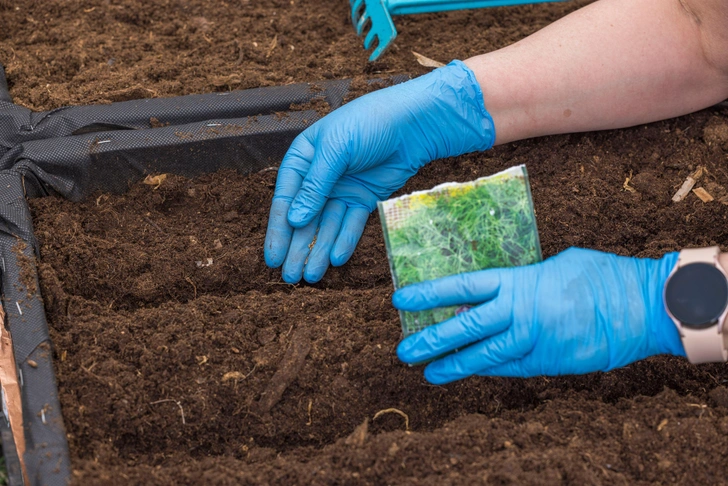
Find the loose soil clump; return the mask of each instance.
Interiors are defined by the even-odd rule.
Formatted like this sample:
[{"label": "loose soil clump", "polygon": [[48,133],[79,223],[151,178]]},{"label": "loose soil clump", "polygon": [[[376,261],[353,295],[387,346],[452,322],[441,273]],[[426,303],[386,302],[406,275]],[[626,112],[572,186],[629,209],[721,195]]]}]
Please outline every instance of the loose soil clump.
[{"label": "loose soil clump", "polygon": [[[51,328],[59,387],[76,484],[519,484],[684,482],[707,484],[723,481],[728,440],[728,369],[721,365],[693,366],[679,358],[655,357],[612,372],[573,377],[520,379],[474,378],[442,387],[426,384],[420,370],[402,365],[393,353],[401,333],[398,316],[391,304],[392,285],[379,223],[373,216],[350,263],[330,270],[319,285],[288,285],[263,262],[263,243],[276,172],[268,171],[246,177],[227,171],[189,180],[170,175],[158,185],[137,184],[124,195],[99,194],[81,204],[50,197],[31,201],[40,254],[41,287]],[[0,54],[7,66],[15,100],[32,108],[47,109],[71,103],[102,102],[345,77],[371,78],[383,73],[422,73],[410,50],[444,61],[484,52],[517,40],[586,2],[406,17],[397,20],[401,35],[393,52],[371,65],[348,21],[348,2],[241,2],[232,6],[199,1],[105,2],[98,0],[0,5]],[[716,108],[677,119],[619,131],[559,136],[518,143],[427,165],[400,193],[426,189],[445,181],[469,181],[524,162],[528,166],[542,245],[546,258],[572,245],[651,258],[688,246],[723,245],[728,241],[725,211],[728,109]],[[707,169],[699,182],[716,200],[705,204],[692,194],[680,203],[671,203],[671,196],[699,165]]]}]

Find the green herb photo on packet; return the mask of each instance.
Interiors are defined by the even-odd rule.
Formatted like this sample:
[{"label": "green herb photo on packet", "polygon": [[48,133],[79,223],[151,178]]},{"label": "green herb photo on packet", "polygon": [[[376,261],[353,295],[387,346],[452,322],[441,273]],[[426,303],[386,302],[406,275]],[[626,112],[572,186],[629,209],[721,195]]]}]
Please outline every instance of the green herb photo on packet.
[{"label": "green herb photo on packet", "polygon": [[[445,183],[427,191],[422,191],[377,203],[395,289],[412,284],[456,274],[491,268],[521,266],[541,261],[541,251],[526,168],[522,164],[491,176],[464,183]],[[468,306],[439,308],[420,312],[399,312],[405,337],[468,309]]]}]

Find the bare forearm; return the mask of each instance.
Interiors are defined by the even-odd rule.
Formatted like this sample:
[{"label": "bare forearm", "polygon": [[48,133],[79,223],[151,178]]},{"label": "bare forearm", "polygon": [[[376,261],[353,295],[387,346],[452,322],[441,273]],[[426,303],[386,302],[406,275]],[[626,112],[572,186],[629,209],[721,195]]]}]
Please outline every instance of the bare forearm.
[{"label": "bare forearm", "polygon": [[709,106],[728,97],[728,3],[721,0],[602,0],[573,13],[523,40],[504,49],[469,59],[465,63],[474,71],[483,90],[485,105],[493,117],[497,134],[496,144],[544,135],[625,127],[681,115]]}]

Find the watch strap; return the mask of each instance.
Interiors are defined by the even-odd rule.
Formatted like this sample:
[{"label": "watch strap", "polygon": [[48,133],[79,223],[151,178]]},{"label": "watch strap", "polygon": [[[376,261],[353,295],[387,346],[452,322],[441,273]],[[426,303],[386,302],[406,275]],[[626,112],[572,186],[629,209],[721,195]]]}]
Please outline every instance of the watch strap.
[{"label": "watch strap", "polygon": [[[677,327],[688,359],[691,363],[696,364],[710,362],[723,362],[728,361],[728,341],[723,330],[723,325],[726,318],[725,311],[717,324],[706,329],[691,329],[684,326],[677,320],[671,316]],[[692,263],[710,263],[714,265],[725,275],[725,273],[718,260],[721,249],[717,246],[705,248],[683,249],[679,254],[678,261],[673,273],[679,268]]]},{"label": "watch strap", "polygon": [[711,362],[724,362],[728,360],[728,354],[726,338],[725,334],[720,332],[721,325],[719,324],[710,328],[701,330],[690,329],[680,326],[679,331],[684,348],[688,359],[691,363],[695,364]]},{"label": "watch strap", "polygon": [[718,258],[720,254],[720,249],[717,245],[712,247],[683,249],[679,254],[678,259],[677,268],[693,263],[708,263],[713,262],[716,266],[718,263]]}]

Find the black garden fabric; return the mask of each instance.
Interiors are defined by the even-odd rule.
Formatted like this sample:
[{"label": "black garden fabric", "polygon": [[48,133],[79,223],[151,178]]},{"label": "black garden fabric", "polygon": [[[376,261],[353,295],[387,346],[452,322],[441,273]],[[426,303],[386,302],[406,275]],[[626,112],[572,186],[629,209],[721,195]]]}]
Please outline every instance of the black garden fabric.
[{"label": "black garden fabric", "polygon": [[[226,168],[233,168],[245,174],[279,164],[292,139],[322,116],[315,110],[291,110],[291,104],[304,105],[318,98],[325,100],[332,110],[342,105],[350,87],[351,80],[339,80],[172,98],[149,99],[94,106],[65,107],[39,114],[11,102],[3,69],[0,64],[0,264],[3,308],[6,314],[6,327],[11,333],[21,391],[26,449],[24,458],[30,484],[65,485],[70,475],[69,456],[52,364],[52,349],[34,262],[38,254],[26,198],[57,194],[77,202],[99,191],[121,193],[132,183],[152,173],[173,173],[189,177]],[[12,436],[4,414],[0,419],[0,433],[11,485],[24,484]],[[379,81],[384,84],[406,81],[407,75]]]}]

